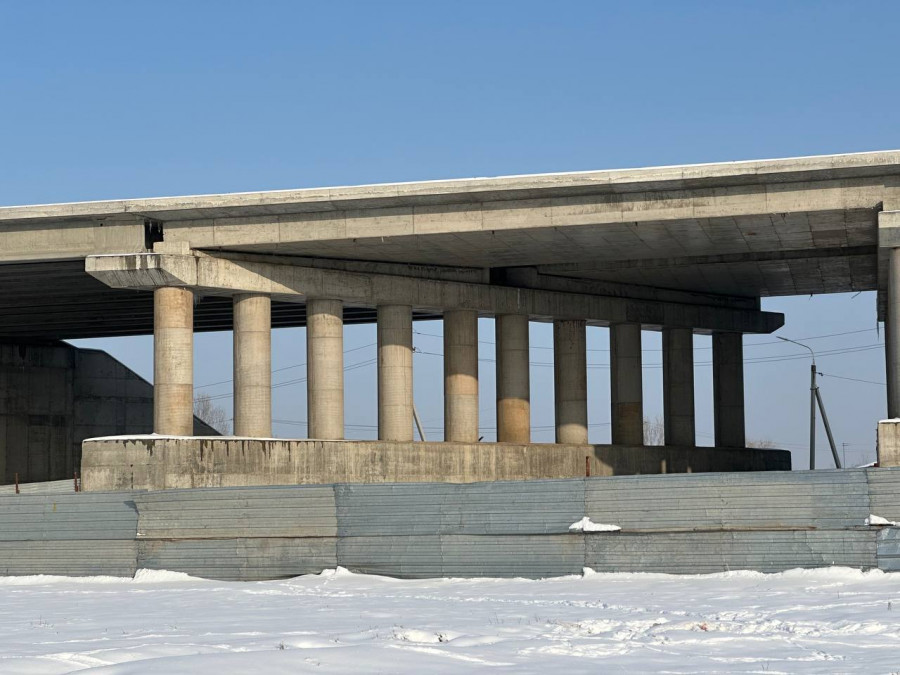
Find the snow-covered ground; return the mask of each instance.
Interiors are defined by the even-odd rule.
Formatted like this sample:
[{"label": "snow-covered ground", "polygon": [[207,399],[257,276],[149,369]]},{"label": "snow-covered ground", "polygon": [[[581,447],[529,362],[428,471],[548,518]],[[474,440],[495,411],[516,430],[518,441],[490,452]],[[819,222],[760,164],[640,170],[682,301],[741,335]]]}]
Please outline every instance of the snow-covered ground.
[{"label": "snow-covered ground", "polygon": [[96,673],[442,673],[479,671],[528,673],[669,672],[842,672],[890,673],[900,671],[900,576],[833,568],[768,575],[746,572],[701,576],[594,574],[537,581],[489,579],[398,580],[336,571],[286,581],[229,583],[194,579],[174,573],[140,572],[135,580],[104,578],[81,579],[46,577],[0,578],[0,673],[63,673],[87,668]]}]

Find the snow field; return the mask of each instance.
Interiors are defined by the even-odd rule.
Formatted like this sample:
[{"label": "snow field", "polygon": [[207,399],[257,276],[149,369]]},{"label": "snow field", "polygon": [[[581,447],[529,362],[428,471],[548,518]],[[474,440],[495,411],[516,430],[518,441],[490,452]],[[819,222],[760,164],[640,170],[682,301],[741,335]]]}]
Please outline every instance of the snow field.
[{"label": "snow field", "polygon": [[459,579],[403,580],[353,574],[341,569],[291,580],[247,583],[207,581],[169,572],[140,571],[135,579],[36,577],[0,577],[0,673],[65,673],[88,669],[92,673],[454,673],[458,672],[573,673],[617,672],[843,672],[887,673],[900,671],[900,575],[832,568],[767,575],[748,571],[702,576],[643,574],[595,574],[535,581],[519,579]]}]

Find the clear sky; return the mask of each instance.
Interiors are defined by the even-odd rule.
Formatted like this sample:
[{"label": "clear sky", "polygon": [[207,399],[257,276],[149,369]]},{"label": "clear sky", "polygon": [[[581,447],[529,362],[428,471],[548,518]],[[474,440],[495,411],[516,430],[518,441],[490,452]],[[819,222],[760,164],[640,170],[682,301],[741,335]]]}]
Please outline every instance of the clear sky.
[{"label": "clear sky", "polygon": [[[900,22],[900,2],[424,2],[167,2],[56,2],[0,0],[0,204],[4,205],[692,163],[900,148],[900,93],[896,37]],[[804,338],[845,333],[809,341],[821,354],[822,390],[839,445],[845,443],[848,464],[873,459],[875,422],[885,414],[882,336],[876,329],[873,294],[766,299],[764,308],[787,313],[782,335]],[[748,436],[795,450],[795,467],[806,466],[809,364],[800,349],[763,336],[746,337]],[[305,344],[301,328],[274,332],[275,391],[276,435],[305,435]],[[346,372],[348,435],[375,436],[374,328],[347,327],[346,363],[361,365]],[[416,402],[432,438],[441,438],[440,323],[416,324]],[[207,334],[196,337],[196,383],[228,408],[231,375],[230,334]],[[533,326],[533,375],[535,440],[552,439],[552,374],[549,327]],[[591,437],[599,442],[609,438],[607,331],[589,330]],[[711,378],[708,339],[697,338],[698,442],[711,443]],[[151,338],[78,342],[109,350],[144,376],[151,376]],[[493,437],[493,325],[482,320],[482,421],[485,438]],[[644,333],[647,416],[661,412],[659,335]],[[818,465],[826,465],[829,453],[822,437]]]}]

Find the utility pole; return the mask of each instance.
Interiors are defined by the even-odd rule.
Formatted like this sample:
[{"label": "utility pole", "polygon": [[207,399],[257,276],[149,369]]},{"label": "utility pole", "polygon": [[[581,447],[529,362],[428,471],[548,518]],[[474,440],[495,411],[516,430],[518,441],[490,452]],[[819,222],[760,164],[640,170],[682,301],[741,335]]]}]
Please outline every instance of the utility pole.
[{"label": "utility pole", "polygon": [[816,426],[816,407],[821,413],[833,458],[837,468],[843,468],[838,454],[820,391],[817,384],[817,370],[814,351],[809,346],[781,336],[774,336],[779,339],[803,347],[811,353],[811,364],[810,371],[811,375],[810,388],[810,429],[809,458],[810,470],[815,470]]}]

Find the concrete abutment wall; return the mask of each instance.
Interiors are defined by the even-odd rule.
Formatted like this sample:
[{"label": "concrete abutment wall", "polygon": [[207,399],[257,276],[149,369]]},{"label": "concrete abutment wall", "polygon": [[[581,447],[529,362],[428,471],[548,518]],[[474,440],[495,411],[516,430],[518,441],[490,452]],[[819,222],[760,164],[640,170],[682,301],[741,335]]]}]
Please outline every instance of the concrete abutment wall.
[{"label": "concrete abutment wall", "polygon": [[[24,482],[71,479],[80,468],[83,439],[99,436],[151,433],[153,429],[153,386],[114,358],[102,351],[78,348],[63,342],[0,342],[0,483]],[[216,431],[195,419],[191,432],[206,435],[216,435]]]}]

